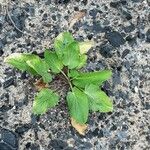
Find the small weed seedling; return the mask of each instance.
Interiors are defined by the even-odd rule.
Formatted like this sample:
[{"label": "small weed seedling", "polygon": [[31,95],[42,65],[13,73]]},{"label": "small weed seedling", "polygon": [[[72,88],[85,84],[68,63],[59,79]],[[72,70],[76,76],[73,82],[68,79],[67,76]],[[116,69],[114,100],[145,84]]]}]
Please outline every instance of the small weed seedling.
[{"label": "small weed seedling", "polygon": [[[86,52],[93,46],[93,42],[89,41],[83,42],[79,42],[75,41],[71,34],[68,32],[63,32],[56,37],[54,44],[55,51],[53,51],[46,49],[44,53],[44,59],[40,58],[38,55],[21,53],[15,53],[7,57],[4,61],[23,71],[25,71],[35,76],[41,76],[44,83],[46,84],[52,82],[55,76],[59,74],[62,74],[66,80],[69,86],[69,90],[66,97],[67,102],[71,119],[71,124],[80,134],[84,134],[87,127],[86,123],[88,118],[89,111],[109,112],[113,110],[113,105],[111,99],[98,87],[102,86],[103,82],[110,78],[112,74],[110,70],[106,70],[93,72],[81,72],[80,70],[86,63],[87,57]],[[57,91],[44,87],[43,87],[36,96],[33,105],[33,113],[38,115],[43,114],[48,111],[48,109],[53,107],[58,104],[59,98]]]}]

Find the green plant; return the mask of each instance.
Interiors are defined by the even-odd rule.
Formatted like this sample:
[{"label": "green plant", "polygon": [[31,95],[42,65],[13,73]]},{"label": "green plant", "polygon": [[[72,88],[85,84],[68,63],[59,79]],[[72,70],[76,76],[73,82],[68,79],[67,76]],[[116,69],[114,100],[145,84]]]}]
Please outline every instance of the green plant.
[{"label": "green plant", "polygon": [[[62,74],[66,80],[69,86],[69,91],[66,97],[69,110],[71,118],[71,122],[74,127],[82,134],[84,134],[84,131],[80,131],[79,127],[80,128],[84,128],[85,131],[85,125],[88,119],[89,110],[90,111],[109,112],[113,110],[113,106],[112,102],[108,96],[99,88],[103,83],[105,81],[110,78],[112,74],[110,70],[106,70],[93,72],[87,73],[89,72],[81,72],[80,70],[86,63],[87,57],[86,52],[93,46],[93,42],[89,41],[83,42],[79,42],[75,41],[71,34],[68,32],[63,32],[56,37],[54,44],[55,51],[46,49],[44,53],[44,59],[42,59],[38,56],[33,54],[28,54],[16,53],[9,56],[4,61],[23,71],[26,71],[31,74],[35,76],[41,76],[44,83],[50,83],[58,74]],[[56,91],[44,87],[40,91],[35,98],[33,105],[33,114],[43,114],[48,111],[48,109],[57,105],[59,101],[59,97]]]}]

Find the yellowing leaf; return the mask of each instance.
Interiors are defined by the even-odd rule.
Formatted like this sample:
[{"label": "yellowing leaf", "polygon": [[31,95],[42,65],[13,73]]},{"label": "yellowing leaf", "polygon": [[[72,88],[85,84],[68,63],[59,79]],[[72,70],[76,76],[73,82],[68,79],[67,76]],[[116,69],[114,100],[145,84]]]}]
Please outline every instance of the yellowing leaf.
[{"label": "yellowing leaf", "polygon": [[43,89],[43,88],[47,88],[48,86],[48,84],[44,83],[42,79],[37,80],[34,84],[34,85],[37,91],[38,90],[39,91]]},{"label": "yellowing leaf", "polygon": [[84,135],[85,135],[85,132],[88,126],[85,124],[80,124],[76,122],[72,117],[71,119],[71,123],[73,127],[77,130],[79,134]]},{"label": "yellowing leaf", "polygon": [[26,63],[26,61],[36,58],[37,56],[33,54],[29,54],[25,53],[24,54],[20,53],[14,53],[5,58],[4,62],[5,62],[12,65],[17,68],[23,71],[27,71],[27,72],[32,74],[35,75],[38,73]]},{"label": "yellowing leaf", "polygon": [[94,41],[84,41],[86,42],[81,42],[79,43],[80,53],[83,54],[87,53],[90,49],[90,48],[94,46]]},{"label": "yellowing leaf", "polygon": [[87,55],[84,54],[80,56],[80,63],[77,68],[78,69],[82,68],[86,63],[87,59]]}]

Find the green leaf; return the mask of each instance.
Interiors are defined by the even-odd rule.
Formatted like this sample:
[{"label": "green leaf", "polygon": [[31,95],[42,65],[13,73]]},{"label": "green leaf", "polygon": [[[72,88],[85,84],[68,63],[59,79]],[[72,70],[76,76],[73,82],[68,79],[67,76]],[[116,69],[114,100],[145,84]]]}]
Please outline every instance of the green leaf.
[{"label": "green leaf", "polygon": [[56,55],[57,54],[59,58],[62,58],[63,54],[63,52],[66,48],[67,47],[73,42],[74,42],[73,36],[68,32],[63,32],[61,33],[55,38],[54,45],[56,51]]},{"label": "green leaf", "polygon": [[73,79],[73,84],[77,86],[77,87],[81,87],[83,88],[86,86],[84,85],[91,84],[102,85],[102,83],[111,77],[112,73],[110,70],[103,70],[105,71],[101,71],[86,73],[80,73],[78,77],[77,75],[77,77]]},{"label": "green leaf", "polygon": [[86,42],[81,42],[79,43],[80,51],[81,54],[84,54],[88,52],[93,45],[94,47],[94,42],[92,41],[84,41]]},{"label": "green leaf", "polygon": [[79,74],[80,73],[76,70],[74,69],[70,70],[69,69],[69,73],[68,76],[72,78],[74,78],[78,76]]},{"label": "green leaf", "polygon": [[45,58],[46,63],[50,66],[48,67],[53,71],[51,72],[58,73],[59,73],[63,67],[63,66],[62,62],[61,62],[56,54],[56,53],[48,51],[50,50],[45,50],[44,56]]},{"label": "green leaf", "polygon": [[79,47],[77,42],[74,42],[70,44],[64,51],[64,55],[62,60],[64,65],[67,66],[68,66],[69,69],[72,69],[77,67],[80,63],[80,62]]},{"label": "green leaf", "polygon": [[77,68],[78,69],[82,68],[86,63],[87,59],[87,55],[81,55],[80,58],[80,62]]},{"label": "green leaf", "polygon": [[27,64],[32,68],[40,75],[42,76],[44,82],[47,83],[51,81],[52,79],[51,75],[48,73],[49,66],[45,61],[40,58],[41,57],[36,56],[36,57],[32,59],[27,61]]},{"label": "green leaf", "polygon": [[95,111],[105,112],[109,112],[113,110],[113,104],[109,97],[102,91],[101,91],[97,85],[89,84],[91,85],[87,85],[85,88],[85,95],[86,93],[88,97],[90,102],[89,101],[90,105],[90,110]]},{"label": "green leaf", "polygon": [[59,96],[55,93],[49,89],[45,89],[47,88],[43,89],[39,92],[35,98],[33,105],[33,113],[36,114],[43,114],[48,111],[48,109],[53,107],[58,104],[59,98]]},{"label": "green leaf", "polygon": [[36,57],[36,55],[30,54],[15,53],[12,54],[6,58],[5,58],[4,62],[8,63],[12,65],[20,70],[24,71],[28,71],[27,72],[32,74],[35,75],[37,74],[36,71],[27,64],[26,61],[30,60]]},{"label": "green leaf", "polygon": [[79,123],[83,124],[87,122],[89,110],[89,105],[88,100],[86,94],[85,94],[81,91],[78,89],[74,87],[72,92],[68,92],[67,97],[68,106],[70,111],[70,114],[73,119]]}]

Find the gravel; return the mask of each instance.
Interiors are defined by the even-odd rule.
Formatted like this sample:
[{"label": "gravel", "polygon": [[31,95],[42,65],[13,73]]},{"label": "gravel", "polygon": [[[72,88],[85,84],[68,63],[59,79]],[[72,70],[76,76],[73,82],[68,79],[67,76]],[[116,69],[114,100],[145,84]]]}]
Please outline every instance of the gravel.
[{"label": "gravel", "polygon": [[[122,150],[146,150],[150,149],[150,111],[149,94],[150,84],[149,80],[150,76],[150,22],[150,5],[149,0],[100,0],[96,0],[92,1],[88,0],[34,0],[18,1],[20,0],[11,1],[8,5],[2,0],[0,3],[0,150],[63,150],[113,150],[117,149]],[[55,108],[51,109],[45,114],[41,116],[36,116],[32,114],[32,106],[35,93],[34,87],[32,86],[33,80],[28,74],[17,70],[4,63],[4,58],[15,52],[22,52],[37,53],[42,57],[45,48],[53,48],[54,39],[60,32],[68,30],[73,34],[75,38],[82,41],[87,39],[94,40],[96,44],[88,53],[88,60],[85,69],[88,71],[107,69],[111,69],[113,73],[112,79],[106,82],[102,88],[110,97],[113,101],[115,110],[111,113],[91,113],[88,122],[88,129],[85,136],[80,135],[71,127],[66,103],[63,94],[59,105]],[[79,21],[74,24],[72,28],[69,28],[69,23],[72,18],[78,11],[85,11],[85,16]],[[8,8],[8,15],[6,10]]]}]

